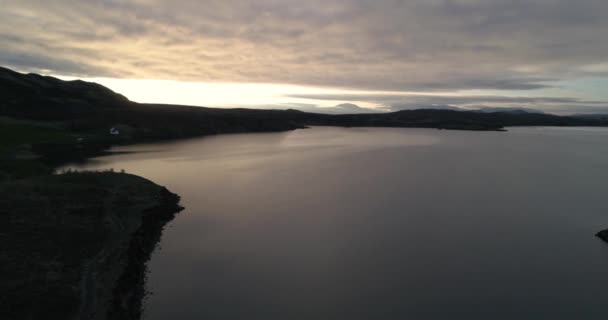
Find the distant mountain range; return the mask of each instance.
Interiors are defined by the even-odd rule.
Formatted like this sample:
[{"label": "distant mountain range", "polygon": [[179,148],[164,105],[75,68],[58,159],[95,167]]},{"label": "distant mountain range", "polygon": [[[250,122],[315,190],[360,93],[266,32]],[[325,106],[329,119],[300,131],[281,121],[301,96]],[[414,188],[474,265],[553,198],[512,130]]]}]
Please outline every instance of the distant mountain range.
[{"label": "distant mountain range", "polygon": [[592,120],[608,121],[608,114],[578,114],[571,116],[573,117]]},{"label": "distant mountain range", "polygon": [[[222,133],[284,131],[314,125],[325,125],[351,127],[411,127],[474,130],[499,130],[511,126],[608,126],[607,117],[581,116],[557,116],[526,109],[514,109],[502,110],[486,108],[474,112],[466,111],[425,109],[400,111],[387,113],[337,114],[332,115],[289,110],[227,109],[188,106],[135,103],[99,84],[77,80],[67,81],[35,74],[24,74],[0,67],[0,116],[41,121],[51,121],[63,123],[68,130],[79,132],[106,134],[111,127],[125,128],[122,138],[132,140],[177,138]],[[347,104],[344,109],[353,108]]]},{"label": "distant mountain range", "polygon": [[510,113],[518,113],[522,114],[529,113],[544,114],[544,112],[539,110],[529,108],[515,107],[481,107],[481,108],[474,110],[470,110],[474,112],[491,113],[501,112]]}]

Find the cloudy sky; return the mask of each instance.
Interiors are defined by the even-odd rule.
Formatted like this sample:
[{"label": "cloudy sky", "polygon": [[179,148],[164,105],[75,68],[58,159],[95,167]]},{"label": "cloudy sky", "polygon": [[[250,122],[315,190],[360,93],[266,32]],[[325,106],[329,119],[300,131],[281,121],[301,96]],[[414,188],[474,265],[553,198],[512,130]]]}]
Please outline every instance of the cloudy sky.
[{"label": "cloudy sky", "polygon": [[100,82],[136,101],[176,103],[211,106],[241,106],[314,110],[324,106],[328,112],[366,111],[368,107],[382,111],[428,107],[452,108],[509,107],[534,108],[556,113],[608,112],[608,0],[312,0],[170,0],[77,0],[0,0],[0,65],[26,72],[35,72],[68,78],[83,78]]}]

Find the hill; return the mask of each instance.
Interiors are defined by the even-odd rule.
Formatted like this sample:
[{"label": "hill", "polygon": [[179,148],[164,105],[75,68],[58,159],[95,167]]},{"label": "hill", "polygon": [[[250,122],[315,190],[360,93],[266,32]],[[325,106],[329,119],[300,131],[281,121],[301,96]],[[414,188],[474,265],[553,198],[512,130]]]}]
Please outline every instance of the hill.
[{"label": "hill", "polygon": [[[107,139],[111,142],[130,142],[139,140],[179,138],[222,133],[286,131],[313,125],[399,127],[415,127],[472,130],[499,130],[509,126],[608,126],[608,120],[604,118],[565,117],[539,113],[517,112],[493,112],[489,113],[445,110],[409,110],[387,113],[332,115],[309,113],[293,110],[220,109],[189,106],[135,103],[105,87],[98,84],[78,80],[67,81],[35,74],[23,74],[0,67],[0,116],[22,119],[59,122],[66,129],[74,133]],[[121,128],[119,137],[109,137],[109,128]]]}]

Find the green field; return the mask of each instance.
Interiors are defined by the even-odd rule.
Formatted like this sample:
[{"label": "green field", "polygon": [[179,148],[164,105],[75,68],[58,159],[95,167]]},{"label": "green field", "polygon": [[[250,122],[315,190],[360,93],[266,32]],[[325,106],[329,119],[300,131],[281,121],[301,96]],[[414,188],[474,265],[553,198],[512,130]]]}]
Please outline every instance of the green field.
[{"label": "green field", "polygon": [[26,144],[40,143],[59,142],[66,143],[75,142],[76,138],[66,131],[59,128],[55,128],[46,126],[40,126],[28,123],[15,121],[14,122],[6,119],[0,119],[0,152],[5,151],[18,146]]},{"label": "green field", "polygon": [[72,144],[77,142],[75,137],[65,130],[57,126],[52,126],[26,121],[22,121],[5,118],[0,118],[0,181],[12,178],[22,178],[44,174],[52,173],[52,168],[38,159],[36,155],[31,152],[31,144],[50,143],[65,143]]}]

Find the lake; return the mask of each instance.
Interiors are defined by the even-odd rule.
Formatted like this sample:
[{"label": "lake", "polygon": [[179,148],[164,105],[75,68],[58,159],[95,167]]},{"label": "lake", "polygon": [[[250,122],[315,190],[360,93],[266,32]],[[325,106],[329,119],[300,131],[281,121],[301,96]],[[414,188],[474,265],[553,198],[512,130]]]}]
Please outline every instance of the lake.
[{"label": "lake", "polygon": [[181,141],[117,147],[115,155],[96,158],[85,164],[71,166],[80,169],[121,169],[147,178],[179,194],[186,209],[165,229],[160,246],[150,260],[147,288],[154,293],[145,300],[144,319],[449,319],[607,319],[608,311],[608,245],[593,235],[608,226],[608,128],[512,128],[507,132],[477,132],[424,129],[317,127],[282,133],[222,135]]}]

